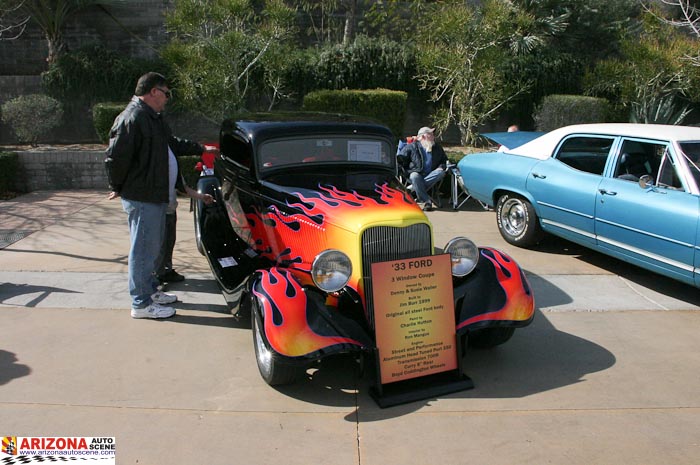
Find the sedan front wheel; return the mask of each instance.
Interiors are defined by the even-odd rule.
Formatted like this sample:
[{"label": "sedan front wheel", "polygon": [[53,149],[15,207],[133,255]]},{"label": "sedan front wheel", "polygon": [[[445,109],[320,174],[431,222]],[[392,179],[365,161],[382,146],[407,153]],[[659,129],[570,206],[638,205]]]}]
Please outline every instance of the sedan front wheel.
[{"label": "sedan front wheel", "polygon": [[536,245],[541,239],[543,234],[536,214],[533,206],[523,197],[508,193],[499,198],[496,206],[497,220],[499,231],[503,238],[509,243],[521,247],[530,247]]}]

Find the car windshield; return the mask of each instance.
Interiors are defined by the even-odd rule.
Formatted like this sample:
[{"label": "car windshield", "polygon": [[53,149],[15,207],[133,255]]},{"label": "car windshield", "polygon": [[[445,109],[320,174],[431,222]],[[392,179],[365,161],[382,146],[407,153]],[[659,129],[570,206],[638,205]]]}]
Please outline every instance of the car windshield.
[{"label": "car windshield", "polygon": [[685,143],[680,143],[680,146],[686,159],[687,159],[690,171],[697,185],[700,186],[700,142],[687,142]]},{"label": "car windshield", "polygon": [[303,164],[320,164],[351,163],[365,166],[378,165],[388,167],[392,167],[394,163],[389,144],[383,140],[359,137],[337,136],[324,136],[274,140],[265,142],[259,149],[258,161],[261,171],[274,170],[282,167],[297,166]]}]

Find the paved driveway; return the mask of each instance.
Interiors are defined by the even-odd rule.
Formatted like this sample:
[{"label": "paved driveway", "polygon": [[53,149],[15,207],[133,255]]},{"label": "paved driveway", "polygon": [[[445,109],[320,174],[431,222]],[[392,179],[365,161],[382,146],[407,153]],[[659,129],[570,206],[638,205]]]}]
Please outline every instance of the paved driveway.
[{"label": "paved driveway", "polygon": [[39,192],[1,203],[0,207],[0,281],[0,434],[20,436],[116,436],[118,464],[379,464],[521,464],[525,463],[612,464],[700,464],[700,341],[700,301],[697,290],[552,238],[535,252],[510,247],[496,233],[494,214],[469,203],[459,212],[441,211],[430,213],[439,246],[457,233],[506,251],[527,270],[539,308],[533,325],[517,332],[509,343],[492,351],[467,351],[464,369],[474,381],[475,389],[381,410],[368,395],[370,376],[360,376],[359,366],[346,356],[330,360],[295,386],[273,389],[264,384],[256,370],[250,329],[231,318],[194,243],[186,200],[180,206],[175,266],[190,279],[169,289],[179,295],[178,316],[168,321],[131,320],[125,275],[129,236],[119,202],[107,202],[102,192],[71,192]]}]

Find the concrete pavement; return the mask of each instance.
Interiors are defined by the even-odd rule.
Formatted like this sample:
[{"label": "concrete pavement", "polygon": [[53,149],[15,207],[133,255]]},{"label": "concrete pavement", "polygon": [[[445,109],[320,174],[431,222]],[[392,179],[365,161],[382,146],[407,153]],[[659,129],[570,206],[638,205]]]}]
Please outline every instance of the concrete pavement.
[{"label": "concrete pavement", "polygon": [[469,202],[458,212],[446,210],[429,213],[439,247],[456,235],[464,235],[483,245],[492,245],[512,255],[528,273],[539,309],[533,325],[517,332],[509,343],[492,351],[467,351],[463,366],[477,387],[471,390],[381,410],[368,395],[369,381],[350,358],[331,359],[294,386],[276,389],[268,387],[257,374],[250,330],[229,316],[203,259],[196,250],[186,199],[180,207],[175,264],[189,279],[168,289],[179,295],[178,316],[168,321],[131,320],[126,285],[127,227],[119,201],[106,201],[106,193],[93,191],[36,192],[0,204],[0,291],[0,435],[33,436],[116,436],[118,464],[383,464],[521,464],[526,463],[613,464],[700,464],[700,341],[700,294],[697,290],[553,238],[534,251],[511,247],[498,236],[494,215]]}]

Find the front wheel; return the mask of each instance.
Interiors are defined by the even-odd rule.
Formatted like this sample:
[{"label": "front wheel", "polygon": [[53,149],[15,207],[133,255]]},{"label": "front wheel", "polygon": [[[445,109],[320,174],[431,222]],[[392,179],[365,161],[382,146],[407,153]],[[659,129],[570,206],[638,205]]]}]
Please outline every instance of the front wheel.
[{"label": "front wheel", "polygon": [[498,229],[501,235],[508,243],[522,247],[530,247],[536,245],[541,239],[543,234],[536,214],[533,205],[522,197],[510,193],[501,196],[498,200],[496,208]]},{"label": "front wheel", "polygon": [[301,369],[297,366],[280,363],[277,359],[278,355],[268,346],[263,333],[262,321],[260,321],[259,316],[254,313],[251,316],[251,320],[256,360],[259,371],[262,377],[269,386],[290,384],[296,381],[299,376]]}]

